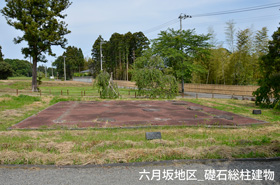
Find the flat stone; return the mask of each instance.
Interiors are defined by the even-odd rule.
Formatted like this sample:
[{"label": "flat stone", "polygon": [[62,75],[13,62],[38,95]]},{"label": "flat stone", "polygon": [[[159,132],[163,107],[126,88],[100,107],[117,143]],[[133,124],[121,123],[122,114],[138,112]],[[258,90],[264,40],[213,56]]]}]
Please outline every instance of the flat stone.
[{"label": "flat stone", "polygon": [[150,112],[159,112],[161,110],[159,109],[150,109],[146,108],[148,109],[142,109],[143,111]]},{"label": "flat stone", "polygon": [[154,118],[154,120],[159,121],[167,121],[172,119],[169,118]]},{"label": "flat stone", "polygon": [[139,104],[140,107],[150,107],[152,105],[146,104]]},{"label": "flat stone", "polygon": [[261,110],[253,110],[253,112],[251,113],[256,114],[261,114]]},{"label": "flat stone", "polygon": [[174,102],[171,104],[176,105],[187,105],[187,103],[183,102]]},{"label": "flat stone", "polygon": [[161,132],[146,132],[145,135],[147,140],[159,139],[163,138],[161,136]]},{"label": "flat stone", "polygon": [[116,120],[112,118],[98,118],[97,121],[102,122],[115,122]]},{"label": "flat stone", "polygon": [[229,120],[233,120],[233,116],[228,116],[230,115],[222,114],[224,115],[218,115],[213,117],[216,118],[221,118]]},{"label": "flat stone", "polygon": [[191,106],[187,108],[190,110],[198,111],[203,110],[203,108],[195,106]]}]

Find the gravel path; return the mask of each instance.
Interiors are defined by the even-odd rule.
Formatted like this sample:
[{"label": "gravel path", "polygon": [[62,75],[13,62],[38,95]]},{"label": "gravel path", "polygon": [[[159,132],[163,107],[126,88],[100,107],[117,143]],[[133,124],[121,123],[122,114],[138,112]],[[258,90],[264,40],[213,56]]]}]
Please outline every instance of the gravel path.
[{"label": "gravel path", "polygon": [[[153,184],[232,184],[280,184],[280,160],[266,162],[262,161],[247,161],[203,162],[182,162],[178,163],[174,162],[170,163],[148,164],[115,166],[115,165],[103,167],[76,167],[74,166],[65,168],[37,166],[38,167],[24,166],[0,166],[0,184],[6,185],[29,184],[57,184],[61,185],[80,184],[118,184],[122,185]],[[234,178],[239,179],[241,180],[234,180]],[[254,178],[259,180],[251,180]]]}]

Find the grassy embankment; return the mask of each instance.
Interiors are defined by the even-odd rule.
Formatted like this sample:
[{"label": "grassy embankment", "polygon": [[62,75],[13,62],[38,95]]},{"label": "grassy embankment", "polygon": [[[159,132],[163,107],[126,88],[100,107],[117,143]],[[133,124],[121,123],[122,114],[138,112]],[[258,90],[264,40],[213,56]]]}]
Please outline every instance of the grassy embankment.
[{"label": "grassy embankment", "polygon": [[[269,109],[262,109],[262,115],[251,115],[252,109],[259,108],[249,101],[209,99],[180,99],[182,100],[189,101],[211,107],[251,117],[269,122],[269,124],[258,126],[253,126],[233,129],[195,127],[165,127],[130,129],[117,129],[61,130],[36,130],[38,131],[18,130],[8,131],[7,128],[32,115],[54,103],[61,100],[100,100],[96,98],[84,96],[61,96],[45,95],[40,97],[2,95],[0,99],[0,164],[53,164],[57,165],[78,164],[96,164],[129,162],[152,161],[179,159],[243,158],[254,157],[280,157],[280,111]],[[88,84],[65,82],[44,82],[40,88],[54,90],[63,88],[68,89],[72,89],[79,92],[85,89],[98,91]],[[9,80],[0,82],[0,90],[4,88],[14,89],[18,88],[30,90],[30,81],[24,81]],[[160,131],[162,134],[162,140],[157,140],[149,141],[145,140],[145,132],[149,131]],[[127,89],[123,94],[127,94]]]}]

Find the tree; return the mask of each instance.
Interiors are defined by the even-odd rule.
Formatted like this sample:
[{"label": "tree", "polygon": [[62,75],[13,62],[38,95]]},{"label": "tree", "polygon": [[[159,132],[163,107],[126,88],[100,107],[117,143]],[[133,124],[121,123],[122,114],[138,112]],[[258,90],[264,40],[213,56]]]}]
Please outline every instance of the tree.
[{"label": "tree", "polygon": [[260,65],[261,72],[263,76],[259,81],[260,88],[259,88],[252,94],[256,96],[256,105],[260,105],[266,107],[274,107],[280,109],[280,56],[279,52],[280,44],[280,27],[278,27],[278,30],[274,32],[272,36],[273,40],[269,42],[269,50],[268,54],[263,56]]},{"label": "tree", "polygon": [[101,71],[101,72],[96,78],[95,84],[98,88],[100,92],[100,98],[104,99],[108,98],[110,99],[114,99],[119,97],[118,87],[116,83],[115,85],[110,77],[110,74],[104,70],[105,71]]},{"label": "tree", "polygon": [[56,66],[58,72],[60,77],[64,76],[64,57],[65,55],[66,74],[66,79],[70,79],[72,78],[74,73],[77,72],[79,72],[84,69],[84,62],[85,62],[82,50],[79,47],[79,49],[73,46],[68,46],[62,56],[58,57],[53,64],[53,66]]},{"label": "tree", "polygon": [[178,79],[184,79],[184,81],[191,82],[192,74],[195,72],[201,71],[205,71],[202,65],[194,63],[195,60],[207,60],[207,57],[209,57],[209,51],[210,45],[207,41],[209,40],[209,35],[197,35],[194,30],[189,30],[177,31],[173,29],[168,29],[167,31],[163,31],[159,34],[159,38],[153,40],[153,46],[152,46],[156,53],[163,57],[166,66],[170,67],[173,71],[173,75]]},{"label": "tree", "polygon": [[134,65],[133,74],[133,80],[135,81],[138,88],[138,94],[141,95],[146,95],[152,98],[156,98],[158,96],[161,98],[174,98],[178,92],[178,87],[176,79],[174,76],[165,74],[164,71],[165,68],[164,63],[161,57],[157,55],[153,55],[152,50],[148,50],[144,52],[143,56],[140,57],[136,59],[136,61]]},{"label": "tree", "polygon": [[26,57],[30,56],[33,58],[32,81],[32,91],[37,91],[37,62],[44,62],[45,60],[44,54],[55,55],[52,51],[51,46],[55,45],[60,46],[64,48],[67,42],[66,38],[63,37],[70,32],[67,28],[67,24],[63,20],[67,15],[62,13],[72,4],[69,0],[5,0],[6,6],[0,11],[6,19],[8,24],[23,32],[23,36],[19,36],[13,40],[17,44],[23,41],[27,42],[28,47],[22,48],[22,52]]},{"label": "tree", "polygon": [[269,48],[268,50],[269,42],[268,31],[266,27],[261,28],[263,29],[257,31],[255,36],[254,39],[254,52],[253,54],[254,62],[252,67],[254,72],[253,74],[253,78],[255,79],[259,79],[263,76],[260,75],[262,75],[260,71],[260,65],[262,62],[262,58],[263,56],[268,54]]},{"label": "tree", "polygon": [[0,45],[0,62],[5,60],[3,59],[4,55],[2,53],[2,47]]},{"label": "tree", "polygon": [[[91,67],[92,71],[95,71],[96,74],[100,72],[101,68],[101,55],[100,50],[101,52],[101,46],[103,51],[104,50],[106,42],[104,40],[100,34],[99,36],[94,43],[92,47],[92,53],[91,53],[93,61],[94,61],[94,65],[91,65],[93,64],[92,62],[90,67]],[[103,54],[104,56],[104,52],[102,52]],[[102,47],[101,45],[102,43]]]},{"label": "tree", "polygon": [[235,38],[235,24],[236,24],[233,20],[229,20],[231,21],[226,22],[226,26],[227,25],[225,29],[226,39],[227,43],[229,47],[229,49],[233,54],[235,50],[235,44],[234,46]]},{"label": "tree", "polygon": [[7,63],[3,61],[0,61],[0,79],[3,80],[4,80],[13,75],[13,71],[11,65],[10,65]]},{"label": "tree", "polygon": [[14,72],[13,71],[13,76],[25,76],[29,77],[32,76],[32,66],[29,62],[25,60],[13,59],[5,59],[4,61],[11,65],[12,68]]},{"label": "tree", "polygon": [[135,59],[141,56],[143,51],[149,48],[149,41],[147,37],[141,32],[137,32],[133,33],[129,32],[125,34],[113,33],[108,41],[106,41],[100,36],[98,37],[92,47],[92,57],[95,64],[92,69],[94,71],[100,71],[100,42],[103,41],[102,48],[103,62],[102,64],[104,69],[110,73],[113,72],[113,76],[117,79],[123,80],[125,79],[127,80],[131,78],[130,70],[133,63],[134,63]]},{"label": "tree", "polygon": [[255,51],[257,54],[257,55],[261,57],[267,54],[268,54],[269,50],[268,48],[269,44],[268,31],[267,27],[263,27],[262,29],[257,31],[255,37],[254,43],[255,47]]},{"label": "tree", "polygon": [[253,47],[252,42],[252,34],[251,30],[247,28],[243,30],[239,30],[237,34],[237,45],[235,54],[234,52],[233,65],[230,67],[233,67],[234,71],[233,78],[234,79],[233,84],[244,85],[251,84],[253,80],[253,67],[252,69],[253,64],[252,51]]}]

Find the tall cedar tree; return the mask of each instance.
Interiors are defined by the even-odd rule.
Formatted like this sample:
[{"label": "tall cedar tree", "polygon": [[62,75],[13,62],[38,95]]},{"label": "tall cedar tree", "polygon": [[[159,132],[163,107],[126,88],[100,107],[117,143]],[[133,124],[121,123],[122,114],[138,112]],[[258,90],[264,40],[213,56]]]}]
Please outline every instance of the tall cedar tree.
[{"label": "tall cedar tree", "polygon": [[13,40],[17,44],[23,41],[27,42],[28,47],[22,48],[22,53],[27,57],[31,56],[33,58],[32,81],[32,91],[37,91],[37,62],[44,62],[45,60],[44,54],[55,55],[52,51],[51,46],[54,45],[60,46],[64,48],[67,42],[66,38],[63,37],[71,32],[67,29],[67,25],[63,20],[67,15],[62,13],[72,4],[69,0],[5,0],[6,6],[0,11],[6,19],[8,24],[14,27],[14,28],[23,32],[23,35],[18,37]]}]

